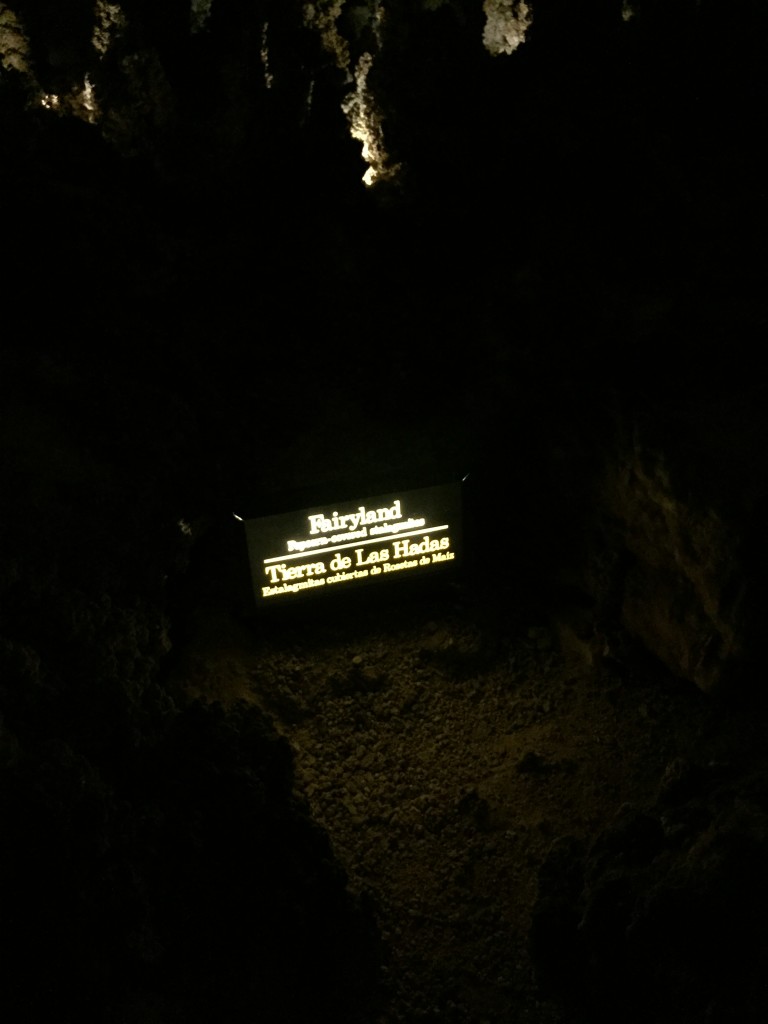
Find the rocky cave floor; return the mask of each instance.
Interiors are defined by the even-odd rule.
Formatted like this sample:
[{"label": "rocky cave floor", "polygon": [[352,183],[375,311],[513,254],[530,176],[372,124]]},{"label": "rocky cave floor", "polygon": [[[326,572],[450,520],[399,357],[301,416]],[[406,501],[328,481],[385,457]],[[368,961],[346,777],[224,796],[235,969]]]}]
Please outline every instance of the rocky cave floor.
[{"label": "rocky cave floor", "polygon": [[[385,1009],[377,1024],[426,1020],[472,1024],[575,1021],[583,1018],[541,987],[532,957],[532,922],[541,906],[540,875],[552,852],[591,843],[623,822],[650,820],[666,797],[682,786],[688,799],[704,778],[719,777],[752,756],[747,712],[724,711],[690,684],[676,680],[621,637],[599,631],[588,607],[562,607],[555,615],[516,605],[517,599],[455,583],[427,597],[394,591],[390,602],[361,603],[324,614],[288,609],[263,623],[238,620],[219,608],[198,609],[176,671],[176,685],[197,700],[258,705],[271,719],[294,751],[297,795],[328,834],[351,890],[371,908],[384,941]],[[673,810],[662,822],[667,837],[689,832]],[[636,862],[625,830],[620,861]],[[628,1007],[636,994],[625,992]]]}]

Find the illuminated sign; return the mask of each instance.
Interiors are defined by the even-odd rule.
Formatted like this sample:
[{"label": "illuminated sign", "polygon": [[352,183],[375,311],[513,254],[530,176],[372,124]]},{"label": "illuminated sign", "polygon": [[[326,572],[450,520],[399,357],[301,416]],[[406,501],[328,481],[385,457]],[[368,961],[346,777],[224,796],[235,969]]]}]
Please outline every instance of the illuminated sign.
[{"label": "illuminated sign", "polygon": [[306,596],[394,578],[415,578],[435,571],[454,567],[460,552],[461,502],[459,484],[394,493],[246,521],[245,525],[256,603],[279,602],[301,595]]}]

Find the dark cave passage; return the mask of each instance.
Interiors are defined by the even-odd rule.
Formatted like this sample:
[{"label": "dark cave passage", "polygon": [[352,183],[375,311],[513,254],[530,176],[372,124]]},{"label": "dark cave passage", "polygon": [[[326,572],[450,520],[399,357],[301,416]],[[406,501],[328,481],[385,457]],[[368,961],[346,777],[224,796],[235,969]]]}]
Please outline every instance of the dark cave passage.
[{"label": "dark cave passage", "polygon": [[[7,958],[0,969],[7,1019],[16,1022],[348,1024],[591,1024],[604,1019],[660,1024],[761,1024],[766,1018],[766,761],[764,692],[766,409],[761,359],[766,323],[765,14],[757,3],[609,2],[575,13],[561,4],[440,1],[284,4],[61,2],[55,14],[30,0],[0,2],[0,188],[3,199],[5,308],[0,328],[0,905]],[[254,601],[243,519],[463,480],[463,562],[456,573],[263,612]]]}]

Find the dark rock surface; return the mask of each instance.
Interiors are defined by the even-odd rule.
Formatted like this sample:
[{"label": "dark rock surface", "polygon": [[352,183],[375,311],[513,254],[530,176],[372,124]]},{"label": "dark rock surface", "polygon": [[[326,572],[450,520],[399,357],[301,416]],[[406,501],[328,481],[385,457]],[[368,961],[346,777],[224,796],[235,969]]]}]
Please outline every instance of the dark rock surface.
[{"label": "dark rock surface", "polygon": [[630,1021],[760,1021],[766,1008],[764,911],[765,892],[761,866],[766,855],[766,778],[763,770],[744,776],[733,764],[686,765],[677,760],[668,766],[657,805],[641,814],[627,808],[589,847],[565,840],[551,850],[541,872],[539,899],[532,926],[532,943],[544,990],[560,993],[566,1004],[606,1019],[617,1012]]}]

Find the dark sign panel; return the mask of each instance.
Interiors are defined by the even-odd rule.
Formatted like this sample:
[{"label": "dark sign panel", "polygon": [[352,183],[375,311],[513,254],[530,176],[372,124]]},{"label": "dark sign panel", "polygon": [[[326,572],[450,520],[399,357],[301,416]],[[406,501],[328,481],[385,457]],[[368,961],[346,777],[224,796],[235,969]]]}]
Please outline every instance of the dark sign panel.
[{"label": "dark sign panel", "polygon": [[246,521],[246,531],[251,568],[257,604],[291,601],[297,597],[319,595],[343,588],[404,578],[410,579],[455,566],[460,552],[461,501],[460,488],[457,484],[393,493]]}]

